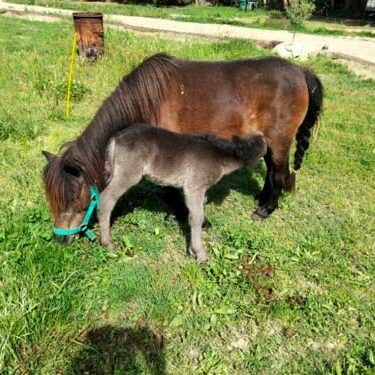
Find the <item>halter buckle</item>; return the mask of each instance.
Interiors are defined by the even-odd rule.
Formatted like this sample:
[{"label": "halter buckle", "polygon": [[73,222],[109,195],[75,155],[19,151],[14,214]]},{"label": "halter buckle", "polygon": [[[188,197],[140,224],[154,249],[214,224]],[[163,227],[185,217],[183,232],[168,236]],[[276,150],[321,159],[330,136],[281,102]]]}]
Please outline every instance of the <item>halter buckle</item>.
[{"label": "halter buckle", "polygon": [[83,233],[87,231],[88,227],[88,225],[86,224],[81,224],[79,228],[80,231],[83,232]]}]

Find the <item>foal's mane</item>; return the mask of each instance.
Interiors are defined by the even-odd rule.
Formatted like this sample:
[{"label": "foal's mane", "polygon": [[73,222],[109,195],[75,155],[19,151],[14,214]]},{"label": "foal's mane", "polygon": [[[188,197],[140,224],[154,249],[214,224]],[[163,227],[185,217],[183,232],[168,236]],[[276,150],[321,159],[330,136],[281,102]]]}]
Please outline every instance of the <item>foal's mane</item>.
[{"label": "foal's mane", "polygon": [[68,184],[62,182],[64,178],[63,166],[68,165],[83,171],[83,175],[86,183],[98,186],[100,190],[104,188],[106,183],[104,169],[106,147],[109,140],[120,130],[134,123],[143,122],[155,125],[159,122],[161,104],[165,98],[171,75],[179,64],[179,60],[162,52],[146,59],[135,69],[123,78],[112,94],[105,100],[90,123],[76,140],[64,146],[61,157],[47,165],[44,174],[46,185],[46,192],[53,211],[58,213],[66,205],[69,198]]}]

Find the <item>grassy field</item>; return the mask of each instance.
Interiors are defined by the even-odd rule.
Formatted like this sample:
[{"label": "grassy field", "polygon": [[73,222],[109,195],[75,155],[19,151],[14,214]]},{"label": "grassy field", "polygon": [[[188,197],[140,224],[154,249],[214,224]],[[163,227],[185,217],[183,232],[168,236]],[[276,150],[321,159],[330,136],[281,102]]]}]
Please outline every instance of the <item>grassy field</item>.
[{"label": "grassy field", "polygon": [[122,199],[120,213],[113,226],[114,240],[123,247],[118,258],[110,258],[100,246],[83,238],[66,247],[60,247],[51,238],[51,224],[44,196],[41,175],[45,162],[40,150],[58,151],[61,144],[76,137],[87,124],[102,101],[113,89],[119,80],[146,56],[159,51],[201,60],[226,59],[268,54],[244,41],[209,42],[192,38],[174,40],[106,30],[106,54],[96,65],[77,61],[75,65],[72,118],[64,118],[64,100],[72,27],[67,23],[48,24],[0,18],[0,213],[0,374],[66,375],[101,374],[284,374],[375,374],[375,279],[374,224],[375,82],[361,80],[327,58],[316,58],[307,62],[321,77],[326,89],[325,110],[318,136],[298,176],[296,194],[283,196],[280,208],[265,222],[251,222],[250,215],[255,206],[253,198],[263,183],[264,167],[252,172],[245,169],[226,178],[210,191],[206,214],[214,226],[203,234],[211,259],[206,265],[200,266],[186,256],[186,227],[164,222],[165,208],[161,202],[161,190],[152,184],[142,183]]},{"label": "grassy field", "polygon": [[[289,24],[284,14],[278,11],[266,11],[260,8],[253,11],[245,12],[238,8],[226,6],[200,7],[192,5],[181,7],[156,7],[152,5],[121,4],[104,2],[100,3],[83,2],[63,0],[9,0],[9,2],[46,6],[65,9],[73,9],[79,11],[92,11],[101,12],[104,14],[114,14],[132,16],[138,16],[171,19],[179,21],[192,22],[222,24],[228,24],[247,27],[295,31]],[[349,35],[367,37],[375,37],[375,33],[372,26],[363,21],[361,26],[356,25],[352,25],[348,27],[347,23],[353,24],[351,20],[339,20],[329,19],[318,19],[308,20],[302,25],[297,28],[298,32],[322,35]]]}]

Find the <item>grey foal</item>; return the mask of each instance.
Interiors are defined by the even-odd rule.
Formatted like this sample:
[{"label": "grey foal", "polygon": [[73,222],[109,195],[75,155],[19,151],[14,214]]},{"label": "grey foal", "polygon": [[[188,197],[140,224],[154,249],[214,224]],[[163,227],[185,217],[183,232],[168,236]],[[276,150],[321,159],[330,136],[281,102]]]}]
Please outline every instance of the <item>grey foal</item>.
[{"label": "grey foal", "polygon": [[160,185],[182,188],[189,213],[189,222],[191,234],[188,253],[196,258],[198,262],[204,262],[209,258],[202,242],[201,233],[204,220],[204,210],[205,196],[208,189],[220,180],[223,176],[232,172],[245,165],[256,167],[260,159],[267,152],[267,144],[263,135],[256,134],[243,138],[234,137],[231,141],[221,139],[207,135],[197,136],[174,133],[163,129],[144,124],[135,124],[116,134],[108,144],[106,159],[106,172],[108,176],[108,184],[100,195],[101,205],[98,214],[101,236],[101,242],[110,252],[117,252],[110,235],[110,219],[111,213],[119,198],[144,177]]}]

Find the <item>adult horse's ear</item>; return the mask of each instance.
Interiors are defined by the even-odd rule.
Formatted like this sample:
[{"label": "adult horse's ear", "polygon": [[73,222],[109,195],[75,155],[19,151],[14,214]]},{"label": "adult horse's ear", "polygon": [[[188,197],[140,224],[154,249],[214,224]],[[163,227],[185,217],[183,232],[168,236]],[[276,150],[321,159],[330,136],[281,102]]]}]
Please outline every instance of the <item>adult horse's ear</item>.
[{"label": "adult horse's ear", "polygon": [[45,157],[48,163],[52,161],[56,158],[57,158],[57,155],[55,155],[47,151],[44,151],[43,149],[42,153]]}]

